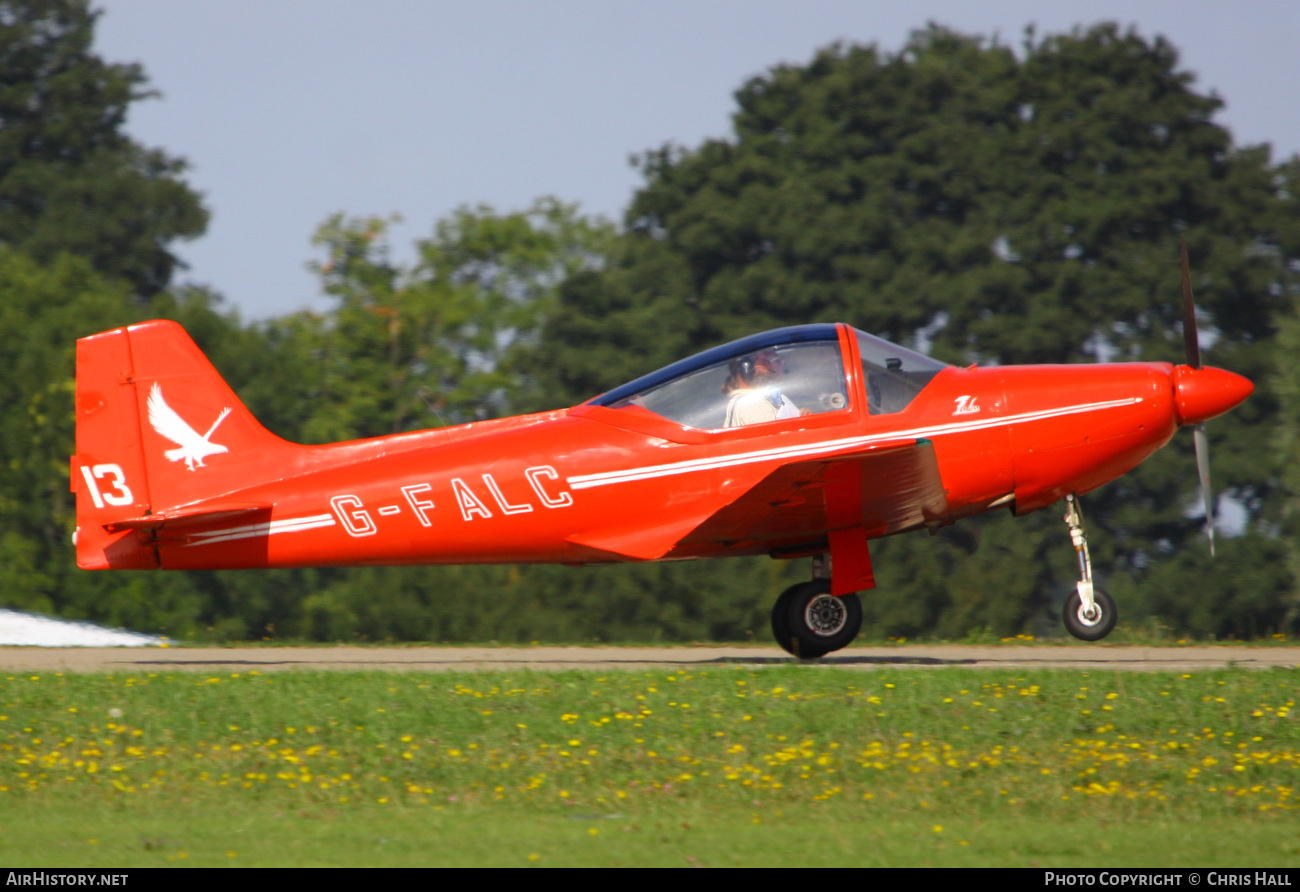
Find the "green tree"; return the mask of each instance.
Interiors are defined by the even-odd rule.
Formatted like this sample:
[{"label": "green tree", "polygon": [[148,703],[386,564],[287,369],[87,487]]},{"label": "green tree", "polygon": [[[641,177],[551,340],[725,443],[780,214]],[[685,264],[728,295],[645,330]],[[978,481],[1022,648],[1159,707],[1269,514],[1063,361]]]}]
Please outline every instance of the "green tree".
[{"label": "green tree", "polygon": [[[640,157],[645,184],[633,199],[610,267],[565,283],[538,350],[558,401],[578,401],[693,351],[775,325],[843,320],[958,363],[1083,362],[1106,358],[1182,361],[1178,239],[1189,241],[1207,359],[1262,381],[1269,370],[1277,314],[1295,299],[1282,286],[1300,255],[1300,246],[1282,237],[1288,206],[1266,147],[1239,148],[1213,118],[1222,101],[1198,93],[1170,43],[1106,24],[1040,39],[1030,32],[1021,51],[933,26],[915,34],[896,55],[861,46],[832,45],[804,65],[779,65],[737,91],[732,135],[691,148],[666,146]],[[995,520],[919,545],[880,547],[905,559],[903,589],[924,595],[933,608],[900,612],[899,626],[957,631],[947,617],[966,615],[965,625],[1010,632],[1033,623],[1068,587],[1072,576],[1063,526],[1021,523],[1022,545],[1009,544]],[[1194,465],[1184,436],[1175,448],[1087,500],[1097,568],[1140,582],[1151,569],[1200,536]],[[1269,438],[1276,401],[1263,385],[1246,408],[1211,426],[1216,480],[1246,513],[1247,533],[1264,537],[1279,468],[1260,458],[1258,443]],[[934,551],[955,550],[972,586],[1017,603],[966,609],[954,591],[929,585]],[[1010,585],[994,568],[1013,561],[1033,585]],[[888,617],[869,617],[881,630],[890,628]]]},{"label": "green tree", "polygon": [[[1276,521],[1282,531],[1287,548],[1287,565],[1290,572],[1291,589],[1285,600],[1288,605],[1283,627],[1300,634],[1300,490],[1300,364],[1295,358],[1300,355],[1300,264],[1293,261],[1286,265],[1279,291],[1292,302],[1293,310],[1279,322],[1275,348],[1272,353],[1273,367],[1268,382],[1276,400],[1277,409],[1272,458],[1280,469],[1281,484],[1286,495]],[[1290,247],[1282,254],[1293,257],[1300,252],[1300,192],[1300,157],[1294,157],[1279,168],[1277,183],[1280,196],[1289,212],[1281,216],[1279,229],[1284,245]]]},{"label": "green tree", "polygon": [[202,599],[195,578],[174,574],[151,581],[128,574],[88,574],[77,571],[70,541],[75,525],[67,462],[74,449],[72,400],[76,338],[154,315],[188,314],[194,321],[211,309],[212,296],[195,293],[174,300],[163,292],[178,264],[168,245],[201,234],[208,218],[196,195],[179,179],[184,163],[136,144],[122,132],[131,103],[150,95],[140,66],[108,64],[91,50],[96,13],[82,0],[0,0],[0,296],[0,327],[7,335],[0,347],[0,569],[0,604],[179,634],[193,634],[202,615]]},{"label": "green tree", "polygon": [[146,89],[146,78],[139,65],[107,63],[91,50],[97,13],[86,0],[3,0],[0,4],[0,242],[49,263],[61,252],[75,253],[108,277],[126,279],[143,298],[165,288],[179,263],[168,247],[175,240],[201,235],[208,217],[196,194],[180,179],[185,162],[136,144],[123,132],[130,104],[155,94]]},{"label": "green tree", "polygon": [[526,401],[535,384],[527,363],[516,363],[515,355],[535,340],[540,318],[554,301],[555,290],[565,278],[603,263],[605,246],[613,234],[609,224],[582,218],[574,207],[544,198],[525,211],[499,215],[489,207],[463,208],[437,224],[432,237],[417,242],[418,263],[407,269],[392,261],[385,220],[332,218],[318,230],[314,242],[325,249],[326,259],[311,266],[321,277],[324,292],[337,300],[337,306],[326,318],[297,317],[273,328],[293,327],[319,360],[305,382],[318,409],[303,422],[302,433],[314,442],[411,430],[498,416]]},{"label": "green tree", "polygon": [[[1273,174],[1265,150],[1234,151],[1228,132],[1210,120],[1221,101],[1195,93],[1170,44],[1105,25],[1027,43],[1020,59],[1011,49],[934,27],[915,34],[900,54],[887,56],[873,47],[833,46],[804,66],[779,66],[738,90],[732,139],[710,140],[693,151],[669,145],[639,159],[647,182],[631,203],[621,258],[596,288],[572,290],[574,313],[590,317],[671,318],[679,353],[748,333],[758,326],[845,319],[901,342],[925,339],[935,354],[952,361],[1043,362],[1135,357],[1180,359],[1177,247],[1180,233],[1188,236],[1196,262],[1198,302],[1224,338],[1234,341],[1271,332],[1270,288],[1278,274],[1275,234],[1268,230]],[[552,336],[561,343],[568,332],[557,322]]]},{"label": "green tree", "polygon": [[[7,557],[0,564],[9,572],[41,578],[47,571],[52,548],[65,548],[74,525],[68,491],[68,457],[73,451],[73,414],[71,410],[76,337],[95,329],[86,327],[118,320],[128,295],[126,287],[97,275],[85,262],[65,255],[49,269],[10,249],[0,248],[0,329],[8,333],[0,342],[0,473],[0,531]],[[29,587],[36,598],[48,597],[48,586],[41,582]],[[22,589],[11,582],[7,591]]]},{"label": "green tree", "polygon": [[193,632],[200,607],[190,579],[177,575],[145,585],[143,578],[129,574],[87,574],[76,569],[71,537],[75,527],[73,499],[69,491],[69,457],[74,450],[72,398],[74,390],[75,338],[138,319],[143,310],[134,303],[130,286],[97,274],[85,260],[63,253],[47,267],[12,249],[0,247],[0,329],[8,334],[0,342],[0,490],[0,605],[157,630]]},{"label": "green tree", "polygon": [[[125,283],[115,283],[64,252],[50,269],[16,252],[0,248],[0,324],[31,336],[8,339],[0,354],[7,370],[0,409],[0,471],[0,603],[178,636],[233,640],[268,637],[472,640],[491,636],[530,641],[537,634],[570,627],[555,608],[540,620],[521,606],[531,593],[521,573],[487,568],[308,569],[261,572],[87,573],[76,570],[69,538],[74,525],[66,459],[72,451],[73,356],[76,337],[152,316],[180,321],[256,416],[283,437],[306,442],[334,441],[484,417],[508,410],[529,379],[509,369],[515,347],[531,338],[558,282],[578,270],[599,266],[612,227],[547,198],[522,213],[498,215],[486,208],[463,209],[437,225],[431,237],[418,243],[418,262],[406,268],[388,256],[386,221],[331,219],[317,234],[327,256],[316,268],[337,306],[325,315],[301,313],[246,326],[212,294],[197,288],[163,290],[141,305]],[[496,612],[472,609],[478,591],[504,577],[512,586]],[[437,595],[458,584],[459,598]],[[374,599],[375,584],[382,583],[386,597]]]}]

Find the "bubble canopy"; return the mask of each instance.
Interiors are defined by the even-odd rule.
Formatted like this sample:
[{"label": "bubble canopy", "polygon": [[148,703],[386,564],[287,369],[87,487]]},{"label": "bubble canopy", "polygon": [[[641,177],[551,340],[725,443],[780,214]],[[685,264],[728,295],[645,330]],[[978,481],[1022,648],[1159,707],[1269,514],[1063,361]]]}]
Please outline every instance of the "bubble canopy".
[{"label": "bubble canopy", "polygon": [[[767,331],[725,344],[666,366],[590,400],[586,405],[646,410],[691,427],[713,429],[848,409],[854,399],[836,324],[810,324]],[[945,364],[856,329],[850,329],[858,344],[864,378],[868,381],[868,409],[873,415],[900,410]],[[747,398],[751,409],[742,413],[747,420],[737,420],[736,402]],[[879,399],[881,390],[877,378],[889,393],[906,393],[906,399]],[[907,386],[901,390],[889,384],[906,380]],[[773,407],[764,411],[761,400],[768,400]]]}]

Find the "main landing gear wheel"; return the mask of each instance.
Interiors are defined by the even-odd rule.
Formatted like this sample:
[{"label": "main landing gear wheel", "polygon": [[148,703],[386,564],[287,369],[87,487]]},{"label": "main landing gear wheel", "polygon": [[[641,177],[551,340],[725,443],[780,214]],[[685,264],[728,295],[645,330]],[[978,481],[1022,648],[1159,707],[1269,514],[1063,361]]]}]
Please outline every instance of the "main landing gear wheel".
[{"label": "main landing gear wheel", "polygon": [[1117,610],[1113,598],[1103,590],[1095,589],[1093,593],[1094,604],[1091,613],[1085,609],[1080,595],[1077,591],[1067,599],[1063,611],[1063,622],[1068,632],[1075,637],[1087,641],[1097,641],[1107,636],[1113,629],[1117,621]]},{"label": "main landing gear wheel", "polygon": [[862,619],[861,605],[857,595],[852,593],[837,597],[830,595],[829,580],[821,579],[790,586],[778,599],[772,611],[772,628],[778,644],[786,651],[801,659],[814,659],[846,646],[854,639],[860,630]]}]

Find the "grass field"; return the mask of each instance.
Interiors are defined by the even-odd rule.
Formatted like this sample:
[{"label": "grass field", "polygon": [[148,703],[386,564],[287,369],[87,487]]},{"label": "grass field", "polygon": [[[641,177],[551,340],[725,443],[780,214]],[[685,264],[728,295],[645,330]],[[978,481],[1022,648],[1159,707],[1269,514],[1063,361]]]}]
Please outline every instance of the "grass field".
[{"label": "grass field", "polygon": [[1300,752],[1299,673],[1293,670],[1234,670],[1186,674],[945,669],[848,670],[821,666],[781,665],[692,671],[448,674],[315,672],[192,674],[10,674],[0,679],[0,862],[8,866],[285,865],[699,865],[1300,866]]}]

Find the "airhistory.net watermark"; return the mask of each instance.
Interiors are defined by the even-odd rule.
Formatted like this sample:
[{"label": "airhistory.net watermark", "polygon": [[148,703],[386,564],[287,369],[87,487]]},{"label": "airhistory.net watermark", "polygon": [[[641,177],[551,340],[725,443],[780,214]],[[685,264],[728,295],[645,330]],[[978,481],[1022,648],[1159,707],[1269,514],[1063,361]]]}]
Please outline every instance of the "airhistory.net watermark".
[{"label": "airhistory.net watermark", "polygon": [[127,884],[128,875],[124,873],[101,873],[86,871],[9,870],[4,883],[8,886],[123,886]]}]

